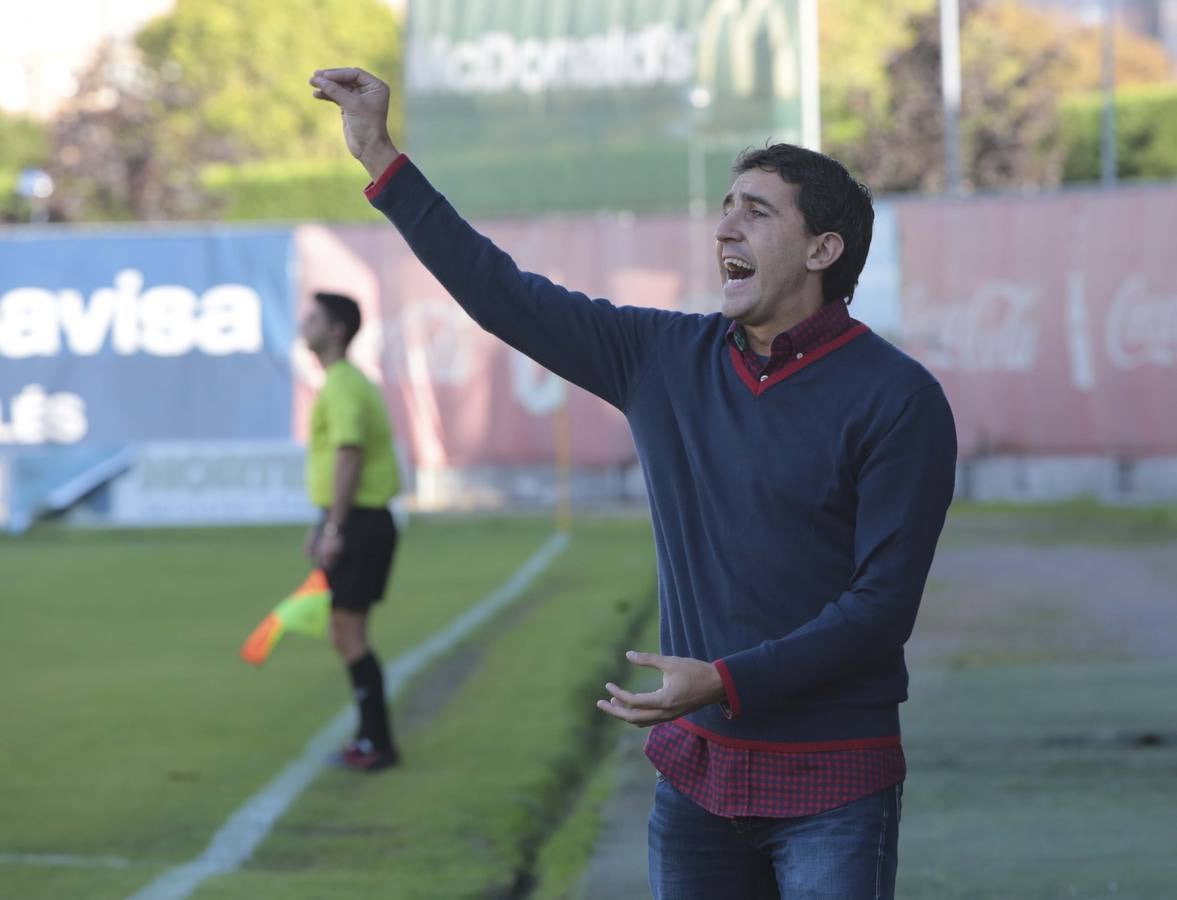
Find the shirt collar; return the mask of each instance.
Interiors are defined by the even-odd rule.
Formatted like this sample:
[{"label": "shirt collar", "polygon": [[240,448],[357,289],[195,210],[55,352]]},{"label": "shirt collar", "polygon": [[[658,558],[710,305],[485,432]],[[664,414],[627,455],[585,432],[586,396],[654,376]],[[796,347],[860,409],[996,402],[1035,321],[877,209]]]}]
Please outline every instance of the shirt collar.
[{"label": "shirt collar", "polygon": [[[850,327],[852,321],[845,303],[835,301],[826,303],[813,314],[790,329],[777,335],[771,345],[772,357],[783,353],[807,353],[838,336]],[[726,331],[725,339],[742,353],[751,353],[751,347],[742,325],[733,320]]]}]

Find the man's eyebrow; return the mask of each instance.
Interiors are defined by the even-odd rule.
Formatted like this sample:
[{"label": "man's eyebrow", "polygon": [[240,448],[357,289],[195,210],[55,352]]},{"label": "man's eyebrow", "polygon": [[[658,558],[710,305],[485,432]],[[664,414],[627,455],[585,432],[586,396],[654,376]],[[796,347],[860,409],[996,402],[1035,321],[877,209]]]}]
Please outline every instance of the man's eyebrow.
[{"label": "man's eyebrow", "polygon": [[771,203],[764,198],[750,193],[744,192],[741,195],[745,202],[750,202],[760,206],[762,206],[773,212],[778,212],[777,208]]},{"label": "man's eyebrow", "polygon": [[[745,192],[741,192],[739,196],[744,202],[751,203],[764,207],[777,214],[779,211],[774,205],[761,196]],[[733,194],[729,192],[724,198],[722,204],[722,209],[727,209],[731,204],[733,200]]]}]

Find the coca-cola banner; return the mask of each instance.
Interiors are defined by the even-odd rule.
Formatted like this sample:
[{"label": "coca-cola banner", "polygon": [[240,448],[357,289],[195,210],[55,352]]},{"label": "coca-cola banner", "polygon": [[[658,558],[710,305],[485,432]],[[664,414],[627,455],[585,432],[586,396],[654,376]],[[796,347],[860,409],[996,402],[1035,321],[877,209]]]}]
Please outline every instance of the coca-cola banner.
[{"label": "coca-cola banner", "polygon": [[902,291],[900,341],[942,380],[956,414],[961,453],[1172,455],[1177,449],[1177,186],[1061,193],[1047,196],[905,203],[900,205]]},{"label": "coca-cola banner", "polygon": [[[925,363],[942,380],[956,413],[962,458],[980,453],[1177,455],[1177,243],[1177,186],[1106,191],[1080,191],[1033,197],[879,203],[878,233],[851,312]],[[632,463],[635,454],[623,417],[603,402],[559,380],[480,330],[416,261],[391,226],[340,228],[305,226],[296,230],[301,304],[317,289],[338,289],[358,296],[366,321],[352,353],[370,376],[383,383],[408,462],[426,468],[550,463],[563,426],[571,429],[572,463],[585,467]],[[486,224],[484,229],[524,267],[612,302],[710,312],[718,302],[711,218],[682,216],[612,217],[553,217]],[[304,435],[307,405],[320,375],[304,349],[294,347],[294,435]]]}]

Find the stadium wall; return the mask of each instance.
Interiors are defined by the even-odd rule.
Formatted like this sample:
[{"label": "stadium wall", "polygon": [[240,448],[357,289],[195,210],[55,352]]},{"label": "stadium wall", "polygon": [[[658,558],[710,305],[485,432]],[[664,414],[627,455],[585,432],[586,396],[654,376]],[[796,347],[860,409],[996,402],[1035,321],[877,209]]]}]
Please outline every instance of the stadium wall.
[{"label": "stadium wall", "polygon": [[[297,318],[315,289],[338,289],[357,295],[366,316],[353,356],[386,390],[413,501],[424,507],[551,502],[563,489],[579,501],[639,499],[642,489],[625,420],[602,401],[562,382],[476,328],[386,228],[306,225],[291,229],[23,230],[0,231],[0,521],[19,529],[37,516],[71,509],[78,522],[131,524],[302,520],[312,514],[299,497],[300,444],[319,372],[296,338]],[[957,414],[962,460],[959,495],[986,499],[1055,499],[1083,494],[1133,503],[1177,499],[1177,270],[1171,247],[1177,228],[1177,186],[1156,186],[1036,196],[880,203],[874,248],[852,311],[922,361],[943,381]],[[485,229],[524,266],[613,302],[704,312],[716,305],[710,221],[702,217],[611,214],[483,223]],[[563,477],[552,464],[562,445],[568,446]]]},{"label": "stadium wall", "polygon": [[901,242],[897,342],[928,366],[942,382],[956,413],[961,456],[956,496],[980,500],[1050,501],[1083,496],[1109,502],[1152,503],[1177,500],[1177,247],[1177,185],[1067,191],[1048,195],[902,202],[896,206]]}]

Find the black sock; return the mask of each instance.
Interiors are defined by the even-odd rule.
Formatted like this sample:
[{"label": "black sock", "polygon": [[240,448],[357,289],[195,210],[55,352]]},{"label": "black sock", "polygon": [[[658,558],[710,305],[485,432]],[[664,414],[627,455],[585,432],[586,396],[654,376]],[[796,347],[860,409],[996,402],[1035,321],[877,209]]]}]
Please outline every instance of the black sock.
[{"label": "black sock", "polygon": [[348,669],[360,717],[358,737],[370,740],[376,749],[381,751],[393,749],[388,712],[386,708],[382,667],[374,653],[370,652],[349,665]]}]

